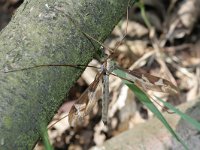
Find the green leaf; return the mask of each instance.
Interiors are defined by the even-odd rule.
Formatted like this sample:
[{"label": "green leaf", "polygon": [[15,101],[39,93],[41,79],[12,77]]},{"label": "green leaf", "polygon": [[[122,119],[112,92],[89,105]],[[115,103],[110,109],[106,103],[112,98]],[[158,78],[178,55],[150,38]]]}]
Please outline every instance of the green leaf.
[{"label": "green leaf", "polygon": [[[172,135],[174,137],[182,144],[185,149],[188,149],[184,142],[183,141],[175,132],[168,123],[161,113],[148,97],[144,92],[133,83],[126,80],[123,80],[124,83],[134,92],[136,96],[148,109],[154,113],[154,114],[164,125]],[[127,73],[119,69],[117,69],[113,71],[118,77],[122,78],[126,78],[126,75]]]},{"label": "green leaf", "polygon": [[196,120],[192,118],[186,114],[182,112],[170,104],[164,101],[160,98],[155,96],[159,101],[163,103],[166,107],[170,109],[180,116],[180,117],[190,123],[200,131],[200,123]]}]

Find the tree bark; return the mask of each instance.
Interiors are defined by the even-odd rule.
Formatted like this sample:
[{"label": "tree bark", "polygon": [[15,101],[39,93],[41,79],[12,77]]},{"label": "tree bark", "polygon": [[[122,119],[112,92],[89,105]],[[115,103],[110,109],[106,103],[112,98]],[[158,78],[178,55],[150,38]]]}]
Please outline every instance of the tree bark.
[{"label": "tree bark", "polygon": [[0,67],[1,71],[0,76],[0,150],[9,149],[31,149],[39,137],[41,124],[47,124],[63,101],[63,100],[70,88],[78,78],[82,71],[74,68],[64,67],[44,67],[21,71],[6,73],[3,71],[13,70],[30,67],[35,65],[48,64],[80,64],[87,65],[97,51],[98,46],[96,42],[85,37],[80,31],[81,30],[87,33],[98,40],[103,41],[126,11],[128,0],[105,0],[97,1],[89,0],[85,1],[81,0],[50,0],[46,1],[42,0],[30,0],[23,3],[20,7],[10,23],[0,34]]}]

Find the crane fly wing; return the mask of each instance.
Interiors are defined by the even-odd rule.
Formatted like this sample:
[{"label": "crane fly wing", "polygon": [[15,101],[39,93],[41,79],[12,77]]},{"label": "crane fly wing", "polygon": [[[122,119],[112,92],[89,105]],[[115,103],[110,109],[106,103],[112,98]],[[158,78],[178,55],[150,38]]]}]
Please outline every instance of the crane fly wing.
[{"label": "crane fly wing", "polygon": [[178,94],[178,88],[173,84],[169,81],[165,79],[155,76],[151,75],[147,73],[142,73],[138,71],[130,70],[125,70],[126,74],[126,78],[131,81],[135,83],[138,86],[146,90],[149,90],[161,92],[172,94]]},{"label": "crane fly wing", "polygon": [[96,89],[98,85],[100,80],[102,79],[103,73],[102,72],[98,74],[97,74],[94,81],[91,83],[91,85],[88,90],[88,96],[89,100],[86,108],[86,115],[88,115],[91,111],[95,105],[97,101],[96,94]]},{"label": "crane fly wing", "polygon": [[70,126],[77,126],[81,124],[83,120],[84,117],[90,113],[92,109],[95,105],[98,99],[96,97],[96,92],[95,92],[99,82],[102,76],[102,73],[98,73],[95,78],[95,79],[90,85],[86,91],[81,95],[75,103],[70,110],[68,119]]}]

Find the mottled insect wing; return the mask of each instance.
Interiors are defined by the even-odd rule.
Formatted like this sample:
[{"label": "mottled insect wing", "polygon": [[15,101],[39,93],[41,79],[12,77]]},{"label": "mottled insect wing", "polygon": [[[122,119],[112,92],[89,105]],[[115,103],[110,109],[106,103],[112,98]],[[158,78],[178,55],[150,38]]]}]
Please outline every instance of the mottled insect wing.
[{"label": "mottled insect wing", "polygon": [[68,119],[70,126],[79,126],[77,125],[81,124],[82,120],[85,115],[85,111],[87,104],[89,100],[87,94],[88,94],[88,90],[86,90],[79,98],[71,108],[68,116]]},{"label": "mottled insect wing", "polygon": [[147,73],[142,73],[138,71],[134,71],[126,70],[126,75],[127,79],[132,81],[138,86],[145,90],[149,90],[161,92],[172,94],[178,94],[178,88],[169,81],[165,79],[151,75]]},{"label": "mottled insect wing", "polygon": [[90,113],[92,109],[95,105],[98,99],[96,97],[96,92],[95,92],[99,82],[102,76],[102,73],[100,73],[96,75],[95,79],[90,85],[87,90],[83,93],[75,103],[70,110],[68,119],[70,126],[74,127],[77,126],[81,125],[83,121],[83,118]]}]

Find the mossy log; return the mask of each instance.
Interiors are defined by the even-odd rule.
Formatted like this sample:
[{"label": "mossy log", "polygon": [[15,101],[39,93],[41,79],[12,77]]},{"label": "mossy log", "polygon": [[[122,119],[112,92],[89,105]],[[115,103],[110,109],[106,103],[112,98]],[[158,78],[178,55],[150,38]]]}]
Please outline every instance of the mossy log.
[{"label": "mossy log", "polygon": [[96,42],[85,37],[80,31],[84,31],[101,42],[107,37],[123,15],[125,14],[128,0],[100,0],[102,1],[84,0],[50,0],[46,1],[42,0],[30,0],[24,2],[20,7],[11,21],[5,29],[0,34],[0,67],[1,71],[0,76],[0,150],[17,149],[31,149],[39,137],[41,124],[47,124],[51,119],[58,108],[62,104],[63,100],[70,88],[78,78],[83,70],[66,67],[44,67],[8,73],[4,73],[4,71],[14,70],[44,64],[80,64],[87,65],[89,61],[93,58],[99,46]]}]

